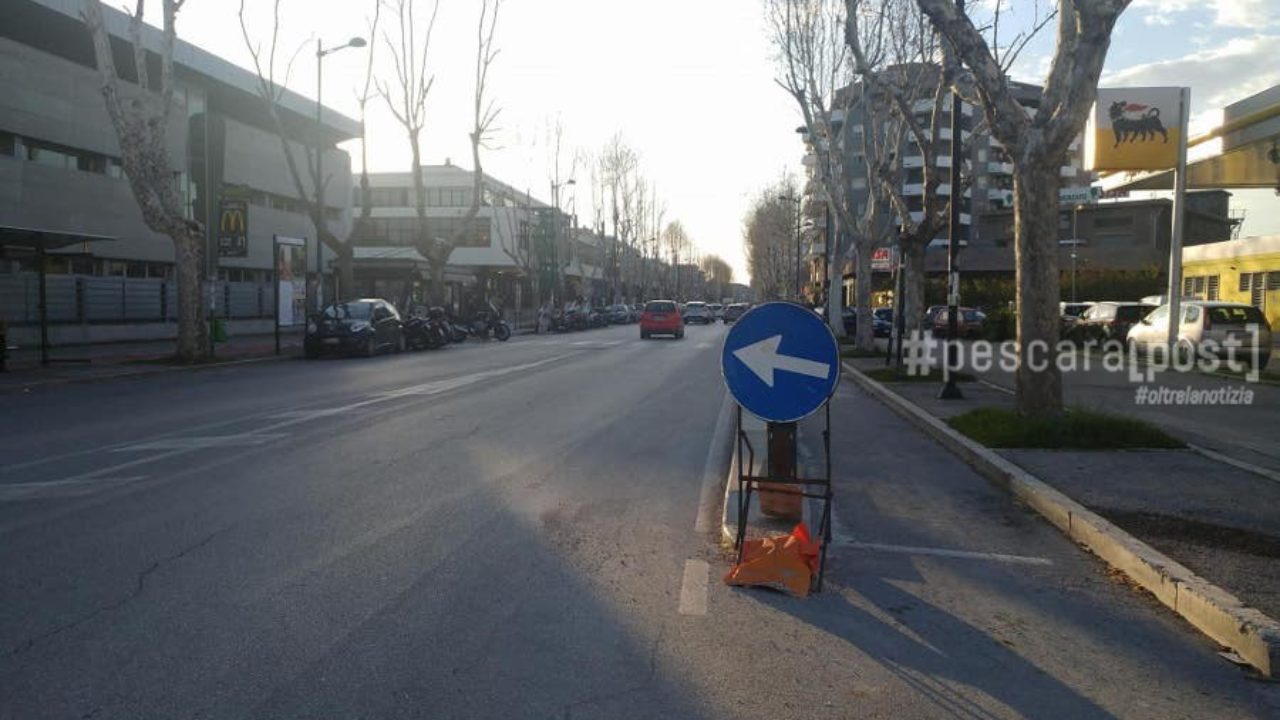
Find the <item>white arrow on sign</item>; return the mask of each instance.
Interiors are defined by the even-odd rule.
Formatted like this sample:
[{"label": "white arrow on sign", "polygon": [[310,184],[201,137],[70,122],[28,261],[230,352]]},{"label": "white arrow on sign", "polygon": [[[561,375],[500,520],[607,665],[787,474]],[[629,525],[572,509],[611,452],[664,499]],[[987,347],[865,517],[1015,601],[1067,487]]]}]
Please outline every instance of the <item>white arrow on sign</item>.
[{"label": "white arrow on sign", "polygon": [[832,367],[828,364],[791,356],[779,354],[778,348],[783,335],[779,334],[743,347],[733,352],[734,356],[744,364],[768,386],[773,387],[775,370],[782,370],[822,379],[828,379]]}]

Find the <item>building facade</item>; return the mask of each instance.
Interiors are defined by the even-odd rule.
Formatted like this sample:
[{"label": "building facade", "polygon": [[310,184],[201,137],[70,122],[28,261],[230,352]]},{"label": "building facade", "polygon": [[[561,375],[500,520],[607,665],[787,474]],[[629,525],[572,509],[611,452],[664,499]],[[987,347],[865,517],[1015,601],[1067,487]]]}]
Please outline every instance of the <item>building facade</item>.
[{"label": "building facade", "polygon": [[[174,250],[169,238],[147,229],[121,168],[119,144],[104,105],[89,32],[80,17],[81,3],[74,0],[6,0],[0,31],[0,76],[5,77],[5,92],[0,94],[0,226],[109,237],[110,241],[88,242],[56,251],[47,262],[47,271],[57,277],[50,302],[52,320],[66,326],[81,325],[80,339],[91,340],[90,326],[149,323],[170,326]],[[271,280],[273,235],[306,239],[309,277],[321,265],[314,227],[289,175],[282,146],[258,93],[256,75],[180,40],[175,49],[176,97],[168,133],[170,154],[188,217],[206,226],[212,313],[243,319],[271,317],[273,309],[262,293]],[[286,91],[277,106],[289,138],[288,147],[306,173],[306,156],[320,146],[329,183],[325,201],[330,230],[340,238],[350,232],[350,159],[336,144],[359,135],[359,123],[328,109],[317,127],[315,102]],[[32,308],[22,275],[31,270],[31,259],[0,259],[0,313],[13,324],[30,323]],[[127,15],[106,5],[103,15],[124,81],[130,81],[132,51],[127,41]],[[219,220],[225,208],[240,209],[242,242],[218,250]],[[136,303],[96,302],[98,288],[106,282],[116,295],[138,291]],[[155,60],[163,38],[158,30],[146,26],[142,37]],[[171,336],[173,327],[152,327],[144,335]]]}]

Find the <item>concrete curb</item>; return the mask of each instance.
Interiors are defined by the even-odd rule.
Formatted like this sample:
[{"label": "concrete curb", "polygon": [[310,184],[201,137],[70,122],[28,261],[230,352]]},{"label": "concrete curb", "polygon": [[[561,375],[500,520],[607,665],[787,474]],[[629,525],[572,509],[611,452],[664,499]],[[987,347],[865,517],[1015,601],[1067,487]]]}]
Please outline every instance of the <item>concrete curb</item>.
[{"label": "concrete curb", "polygon": [[929,435],[933,439],[997,485],[1003,487],[1046,518],[1062,532],[1122,572],[1210,638],[1228,647],[1266,677],[1280,676],[1280,623],[1257,610],[1243,604],[1240,600],[1127,533],[988,448],[974,442],[918,406],[844,362],[845,371],[865,391]]}]

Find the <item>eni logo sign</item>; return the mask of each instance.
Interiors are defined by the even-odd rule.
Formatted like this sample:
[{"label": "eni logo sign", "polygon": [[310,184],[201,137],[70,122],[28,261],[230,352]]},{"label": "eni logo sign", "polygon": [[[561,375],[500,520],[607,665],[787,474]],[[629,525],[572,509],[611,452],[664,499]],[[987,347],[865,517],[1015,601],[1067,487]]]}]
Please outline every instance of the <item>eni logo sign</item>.
[{"label": "eni logo sign", "polygon": [[1087,169],[1103,171],[1162,170],[1177,167],[1179,142],[1185,127],[1185,111],[1180,88],[1130,88],[1104,89],[1100,87],[1086,133],[1085,161]]},{"label": "eni logo sign", "polygon": [[247,235],[247,202],[243,200],[222,200],[219,204],[217,235],[219,257],[246,257],[248,240]]}]

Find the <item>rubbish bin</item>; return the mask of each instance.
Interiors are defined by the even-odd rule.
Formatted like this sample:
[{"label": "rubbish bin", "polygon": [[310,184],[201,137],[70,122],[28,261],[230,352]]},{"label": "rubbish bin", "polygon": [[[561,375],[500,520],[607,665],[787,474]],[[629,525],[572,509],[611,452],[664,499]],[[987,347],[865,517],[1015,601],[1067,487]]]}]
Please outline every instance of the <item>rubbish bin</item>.
[{"label": "rubbish bin", "polygon": [[225,342],[227,339],[224,322],[221,318],[215,316],[210,318],[210,332],[212,341],[215,343]]}]

